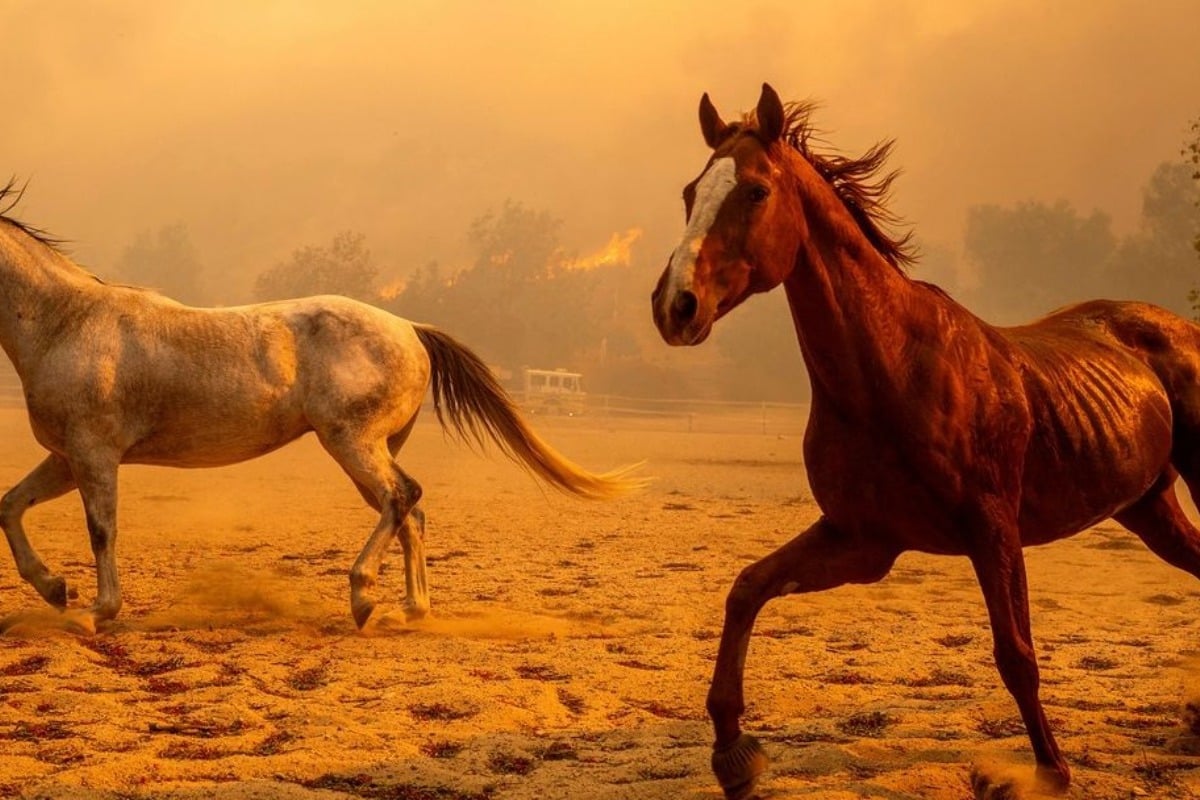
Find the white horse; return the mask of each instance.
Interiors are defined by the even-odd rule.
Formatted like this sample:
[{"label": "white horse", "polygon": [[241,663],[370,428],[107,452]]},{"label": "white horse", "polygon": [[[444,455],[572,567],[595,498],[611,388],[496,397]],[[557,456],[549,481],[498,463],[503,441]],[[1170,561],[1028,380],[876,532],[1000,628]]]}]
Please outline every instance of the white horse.
[{"label": "white horse", "polygon": [[399,534],[405,560],[407,617],[420,617],[428,612],[420,486],[393,460],[410,433],[431,379],[438,420],[461,437],[494,441],[503,452],[555,488],[587,498],[611,498],[641,485],[628,468],[600,475],[589,473],[561,457],[532,432],[482,360],[446,334],[344,297],[326,296],[221,309],[191,308],[148,290],[107,284],[73,263],[41,232],[6,215],[20,198],[10,182],[0,193],[9,203],[0,216],[0,342],[21,379],[34,436],[51,454],[0,500],[0,521],[21,576],[52,606],[67,607],[65,579],[51,573],[28,541],[21,519],[28,507],[79,489],[97,569],[98,588],[89,623],[113,619],[122,604],[115,554],[118,467],[122,462],[187,467],[227,465],[260,456],[312,431],[381,518],[350,571],[352,615],[360,629],[369,621],[375,605],[372,593],[385,548]]}]

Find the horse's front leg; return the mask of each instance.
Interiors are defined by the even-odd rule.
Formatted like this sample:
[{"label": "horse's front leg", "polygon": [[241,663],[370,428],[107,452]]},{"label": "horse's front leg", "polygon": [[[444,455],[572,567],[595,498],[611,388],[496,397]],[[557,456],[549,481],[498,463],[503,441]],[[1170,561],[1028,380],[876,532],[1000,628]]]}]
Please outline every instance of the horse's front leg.
[{"label": "horse's front leg", "polygon": [[754,622],[761,609],[772,598],[788,594],[821,591],[849,583],[872,583],[883,579],[901,551],[891,543],[839,530],[823,516],[807,530],[771,554],[744,569],[727,596],[725,619],[707,706],[715,731],[713,770],[728,798],[749,797],[755,781],[768,762],[755,738],[741,732],[739,719],[744,711],[743,676],[746,655]]},{"label": "horse's front leg", "polygon": [[1064,791],[1070,782],[1070,770],[1056,743],[1039,699],[1039,671],[1031,633],[1025,569],[1019,534],[1014,523],[992,528],[987,536],[972,549],[971,560],[984,595],[994,640],[994,658],[1003,681],[1017,704],[1034,751],[1039,781],[1044,787],[1057,792]]},{"label": "horse's front leg", "polygon": [[28,540],[22,522],[24,513],[34,505],[58,497],[75,488],[75,482],[70,466],[61,456],[51,455],[0,499],[0,525],[4,530],[20,575],[33,586],[46,601],[61,609],[67,605],[67,585],[62,577],[51,573]]},{"label": "horse's front leg", "polygon": [[91,609],[95,622],[110,620],[115,617],[121,608],[122,602],[116,559],[117,474],[120,458],[96,448],[85,448],[81,457],[71,458],[70,462],[83,502],[90,541],[96,564],[98,589],[96,600]]}]

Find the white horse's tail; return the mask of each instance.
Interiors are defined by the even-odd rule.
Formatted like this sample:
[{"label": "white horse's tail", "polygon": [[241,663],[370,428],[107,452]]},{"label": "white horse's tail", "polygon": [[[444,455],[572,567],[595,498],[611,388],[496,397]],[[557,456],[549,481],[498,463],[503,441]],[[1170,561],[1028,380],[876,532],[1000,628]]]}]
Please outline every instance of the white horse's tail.
[{"label": "white horse's tail", "polygon": [[559,490],[589,499],[610,499],[644,487],[648,481],[633,475],[639,464],[600,474],[593,474],[567,460],[539,438],[522,418],[517,408],[484,362],[470,350],[447,334],[433,327],[413,325],[418,337],[428,352],[431,364],[432,390],[436,414],[444,429],[452,431],[465,440],[474,440],[482,446],[489,437],[504,454]]}]

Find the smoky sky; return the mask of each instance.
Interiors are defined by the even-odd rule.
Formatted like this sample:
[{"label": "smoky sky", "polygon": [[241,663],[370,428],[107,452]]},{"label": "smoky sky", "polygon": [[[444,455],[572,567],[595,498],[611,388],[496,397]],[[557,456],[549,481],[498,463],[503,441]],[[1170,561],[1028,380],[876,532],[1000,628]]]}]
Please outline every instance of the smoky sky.
[{"label": "smoky sky", "polygon": [[561,218],[563,245],[580,253],[603,245],[614,231],[643,228],[636,258],[652,281],[683,226],[680,188],[701,169],[707,156],[696,122],[697,100],[707,90],[727,119],[752,106],[766,80],[786,99],[820,100],[817,122],[835,148],[855,153],[881,138],[897,139],[895,208],[925,241],[959,247],[966,210],[971,204],[1066,199],[1086,214],[1096,207],[1112,215],[1118,232],[1136,225],[1142,188],[1156,164],[1178,157],[1189,121],[1200,115],[1200,5],[1195,2],[854,1],[846,2],[395,2],[16,2],[2,4],[0,172],[31,181],[20,216],[69,240],[78,259],[102,272],[140,232],[176,222],[186,223],[203,262],[245,284],[302,245],[324,243],[342,229],[363,231],[385,278],[435,260],[450,268],[468,258],[466,232],[471,220],[511,199]]}]

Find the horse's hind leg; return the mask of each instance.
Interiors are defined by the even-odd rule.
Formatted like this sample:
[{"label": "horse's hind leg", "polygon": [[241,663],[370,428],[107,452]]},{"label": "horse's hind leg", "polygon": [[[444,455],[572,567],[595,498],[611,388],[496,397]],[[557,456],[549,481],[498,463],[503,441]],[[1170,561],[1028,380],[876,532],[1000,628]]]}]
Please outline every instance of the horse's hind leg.
[{"label": "horse's hind leg", "polygon": [[[405,612],[407,619],[422,618],[428,614],[430,607],[424,543],[425,525],[425,513],[419,506],[414,505],[404,519],[399,533],[405,561],[406,587]],[[421,490],[417,484],[409,479],[418,496]]]},{"label": "horse's hind leg", "polygon": [[384,553],[394,537],[399,533],[404,551],[407,595],[405,603],[406,616],[412,617],[423,616],[429,609],[423,542],[423,515],[415,506],[421,495],[420,486],[396,465],[389,450],[381,443],[370,445],[351,440],[326,439],[322,436],[322,443],[348,474],[369,504],[381,513],[379,522],[361,551],[350,572],[351,610],[357,625],[362,629],[375,609],[373,592]]},{"label": "horse's hind leg", "polygon": [[[1143,497],[1127,508],[1114,516],[1117,521],[1139,537],[1151,551],[1170,564],[1200,578],[1200,532],[1188,519],[1179,504],[1174,486],[1177,475],[1174,469],[1169,468]],[[1193,490],[1200,488],[1196,482],[1188,481]]]},{"label": "horse's hind leg", "polygon": [[4,530],[20,575],[35,588],[46,601],[59,608],[65,608],[67,601],[67,585],[62,577],[51,574],[28,540],[21,522],[25,511],[34,505],[60,496],[74,489],[76,484],[69,464],[58,455],[51,455],[0,499],[0,525]]},{"label": "horse's hind leg", "polygon": [[83,502],[90,541],[95,560],[97,573],[97,596],[91,611],[96,622],[114,618],[121,608],[122,600],[116,557],[117,513],[117,480],[120,457],[107,448],[90,443],[80,445],[71,460],[71,466]]}]

